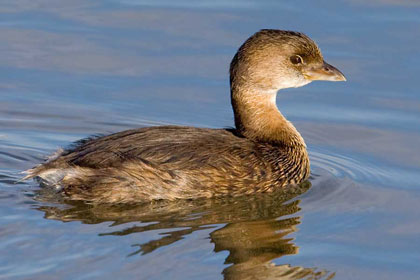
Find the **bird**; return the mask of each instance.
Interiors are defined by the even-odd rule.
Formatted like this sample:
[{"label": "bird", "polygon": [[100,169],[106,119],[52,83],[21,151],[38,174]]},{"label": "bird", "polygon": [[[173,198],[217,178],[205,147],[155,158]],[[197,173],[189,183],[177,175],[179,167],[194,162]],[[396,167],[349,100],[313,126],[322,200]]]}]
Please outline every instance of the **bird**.
[{"label": "bird", "polygon": [[94,204],[107,203],[135,203],[168,200],[210,198],[272,192],[280,188],[293,187],[307,180],[310,174],[310,163],[305,141],[295,127],[282,114],[276,106],[277,93],[280,89],[301,87],[315,80],[332,81],[347,81],[343,73],[325,61],[319,47],[311,38],[300,32],[272,29],[262,29],[251,36],[239,47],[230,64],[230,91],[235,127],[217,129],[169,125],[138,128],[107,135],[83,139],[64,149],[60,149],[44,162],[27,171],[23,180],[34,178],[41,186],[51,188],[66,199]]}]

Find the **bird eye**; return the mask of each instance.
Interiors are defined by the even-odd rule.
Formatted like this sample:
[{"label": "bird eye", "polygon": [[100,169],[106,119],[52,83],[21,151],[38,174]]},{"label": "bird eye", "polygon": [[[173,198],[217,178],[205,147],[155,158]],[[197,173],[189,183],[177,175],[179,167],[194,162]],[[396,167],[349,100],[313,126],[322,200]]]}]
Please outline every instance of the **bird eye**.
[{"label": "bird eye", "polygon": [[291,62],[296,65],[299,64],[303,64],[303,60],[301,56],[299,55],[294,55],[290,57]]}]

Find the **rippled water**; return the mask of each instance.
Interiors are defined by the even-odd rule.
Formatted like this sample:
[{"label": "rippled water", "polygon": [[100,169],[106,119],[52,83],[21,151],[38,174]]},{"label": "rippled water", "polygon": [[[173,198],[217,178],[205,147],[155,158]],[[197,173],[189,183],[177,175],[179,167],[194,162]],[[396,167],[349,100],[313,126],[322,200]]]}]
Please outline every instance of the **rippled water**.
[{"label": "rippled water", "polygon": [[[417,279],[420,272],[420,122],[420,97],[417,84],[420,59],[420,2],[387,0],[363,1],[160,1],[125,0],[85,1],[19,0],[0,3],[0,176],[0,279],[9,279],[370,279]],[[348,83],[314,83],[303,88],[287,90],[279,94],[278,105],[304,136],[310,152],[312,171],[310,182],[297,189],[245,198],[156,203],[132,206],[95,206],[48,199],[48,194],[39,195],[40,190],[34,182],[19,182],[20,172],[33,166],[57,148],[92,134],[113,132],[135,127],[163,124],[178,124],[211,127],[225,127],[233,124],[229,98],[228,65],[238,46],[251,34],[261,28],[277,28],[304,31],[319,43],[327,60],[345,73]]]}]

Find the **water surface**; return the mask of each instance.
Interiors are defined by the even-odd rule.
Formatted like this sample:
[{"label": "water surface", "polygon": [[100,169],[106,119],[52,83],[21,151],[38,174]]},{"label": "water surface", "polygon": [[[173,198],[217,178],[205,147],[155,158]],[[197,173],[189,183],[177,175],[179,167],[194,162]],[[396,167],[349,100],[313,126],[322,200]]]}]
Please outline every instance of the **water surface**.
[{"label": "water surface", "polygon": [[[420,2],[383,0],[366,1],[160,1],[125,0],[85,1],[20,0],[3,2],[0,6],[0,213],[0,278],[5,279],[366,279],[417,279],[420,272],[420,148],[420,99],[417,82],[420,59]],[[56,149],[91,134],[104,134],[137,127],[164,124],[191,125],[205,127],[226,127],[234,124],[229,100],[228,65],[238,46],[250,35],[261,28],[275,28],[303,31],[319,43],[326,60],[345,72],[348,83],[315,83],[299,89],[289,89],[279,93],[278,106],[304,136],[310,153],[312,169],[310,181],[297,189],[245,198],[156,203],[131,206],[95,206],[48,199],[48,194],[40,195],[35,182],[16,182],[21,176],[20,172],[37,164]]]}]

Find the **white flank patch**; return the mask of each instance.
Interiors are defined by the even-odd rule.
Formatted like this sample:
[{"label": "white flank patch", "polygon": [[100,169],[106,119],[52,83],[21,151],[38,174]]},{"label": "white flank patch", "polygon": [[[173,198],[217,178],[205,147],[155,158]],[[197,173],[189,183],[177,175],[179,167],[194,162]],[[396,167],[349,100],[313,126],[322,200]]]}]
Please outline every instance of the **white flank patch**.
[{"label": "white flank patch", "polygon": [[70,177],[78,176],[78,172],[76,169],[72,168],[67,168],[65,169],[49,169],[37,175],[38,182],[39,180],[43,185],[48,186],[54,187],[57,189],[62,189],[61,182],[65,176]]}]

